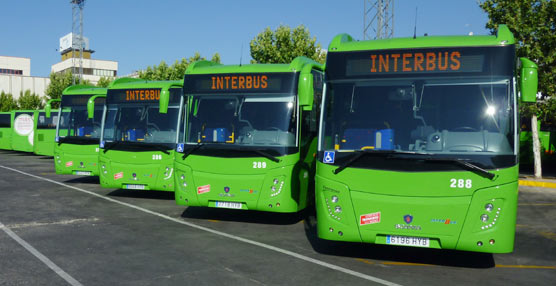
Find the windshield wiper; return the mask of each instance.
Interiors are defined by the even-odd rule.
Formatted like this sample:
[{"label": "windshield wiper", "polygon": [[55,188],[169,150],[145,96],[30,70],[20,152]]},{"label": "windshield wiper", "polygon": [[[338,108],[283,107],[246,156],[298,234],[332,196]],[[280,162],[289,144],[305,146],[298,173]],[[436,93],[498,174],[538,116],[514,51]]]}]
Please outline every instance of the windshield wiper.
[{"label": "windshield wiper", "polygon": [[184,153],[182,157],[182,161],[183,160],[187,157],[193,152],[202,147],[206,144],[203,143],[198,143],[192,147],[187,149]]},{"label": "windshield wiper", "polygon": [[275,162],[278,163],[282,160],[270,154],[263,150],[257,149],[251,149],[245,148],[247,149],[241,149],[239,150],[250,151],[254,152]]},{"label": "windshield wiper", "polygon": [[156,149],[166,154],[170,154],[169,149],[174,149],[169,147],[163,144],[159,143],[141,143],[141,145],[135,145],[137,146],[146,147],[150,147],[154,149]]},{"label": "windshield wiper", "polygon": [[120,145],[119,144],[124,141],[121,141],[117,140],[117,141],[108,142],[108,144],[105,144],[105,146],[103,150],[103,153],[105,153],[110,149],[116,146],[116,145]]},{"label": "windshield wiper", "polygon": [[497,175],[478,166],[466,160],[461,159],[457,158],[443,157],[427,157],[423,158],[418,158],[427,161],[452,162],[451,163],[457,164],[470,170],[474,171],[478,173],[482,176],[487,178],[491,180],[496,179],[494,178],[498,176]]},{"label": "windshield wiper", "polygon": [[349,160],[343,164],[341,165],[332,172],[335,174],[337,174],[342,171],[349,166],[362,157],[362,156],[370,154],[377,155],[384,155],[401,154],[422,155],[426,154],[427,153],[414,152],[406,151],[386,150],[382,150],[366,149],[364,150],[356,150],[356,155],[354,156]]}]

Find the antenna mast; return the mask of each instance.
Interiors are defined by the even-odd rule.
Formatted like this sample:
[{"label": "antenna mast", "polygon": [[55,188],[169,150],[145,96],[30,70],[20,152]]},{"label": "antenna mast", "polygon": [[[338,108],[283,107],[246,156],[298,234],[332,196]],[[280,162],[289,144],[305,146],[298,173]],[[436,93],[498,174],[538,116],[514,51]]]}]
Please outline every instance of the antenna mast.
[{"label": "antenna mast", "polygon": [[392,38],[394,33],[394,0],[364,0],[364,17],[363,38],[364,40],[373,39],[381,39]]},{"label": "antenna mast", "polygon": [[75,61],[76,60],[75,53],[77,49],[79,52],[79,83],[83,82],[82,81],[83,75],[83,51],[84,47],[83,28],[83,11],[85,0],[69,0],[72,5],[72,56],[72,81],[74,85],[75,83],[76,66]]}]

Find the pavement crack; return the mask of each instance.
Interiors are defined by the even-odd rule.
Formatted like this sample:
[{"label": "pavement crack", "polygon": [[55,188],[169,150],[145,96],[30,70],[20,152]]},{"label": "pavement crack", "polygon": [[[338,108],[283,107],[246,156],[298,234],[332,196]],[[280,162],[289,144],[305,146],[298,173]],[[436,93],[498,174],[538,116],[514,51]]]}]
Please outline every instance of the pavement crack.
[{"label": "pavement crack", "polygon": [[99,220],[98,218],[87,218],[85,219],[76,219],[64,220],[52,222],[32,222],[16,224],[7,225],[8,228],[12,229],[16,229],[34,227],[39,227],[53,225],[66,225],[82,223],[91,222],[95,222]]}]

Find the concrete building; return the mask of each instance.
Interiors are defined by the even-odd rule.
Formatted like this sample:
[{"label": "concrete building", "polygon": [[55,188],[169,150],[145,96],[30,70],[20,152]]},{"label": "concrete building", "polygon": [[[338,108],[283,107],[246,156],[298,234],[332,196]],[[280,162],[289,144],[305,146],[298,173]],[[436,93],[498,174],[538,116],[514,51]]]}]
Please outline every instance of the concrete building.
[{"label": "concrete building", "polygon": [[[82,63],[83,69],[83,79],[88,80],[93,84],[95,84],[103,77],[115,78],[117,76],[118,62],[106,60],[96,60],[91,58],[91,54],[95,52],[89,48],[89,40],[85,37],[83,37],[83,44],[84,42]],[[57,73],[63,73],[67,71],[72,71],[75,75],[79,74],[79,67],[81,59],[79,48],[75,43],[79,43],[78,35],[74,35],[73,33],[69,33],[60,39],[61,62],[52,65],[51,71]]]},{"label": "concrete building", "polygon": [[31,76],[31,61],[29,58],[2,56],[0,56],[0,92],[9,93],[13,95],[14,99],[19,98],[20,94],[28,90],[42,97],[46,95],[45,91],[50,82],[50,79],[45,77],[37,77]]}]

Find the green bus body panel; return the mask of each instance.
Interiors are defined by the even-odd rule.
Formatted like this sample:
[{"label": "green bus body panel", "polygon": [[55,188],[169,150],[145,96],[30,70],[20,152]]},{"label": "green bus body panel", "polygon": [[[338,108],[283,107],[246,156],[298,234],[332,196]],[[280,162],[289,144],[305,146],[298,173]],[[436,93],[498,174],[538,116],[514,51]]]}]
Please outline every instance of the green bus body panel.
[{"label": "green bus body panel", "polygon": [[[422,172],[410,173],[349,168],[334,176],[333,170],[338,167],[317,162],[316,199],[319,237],[330,240],[349,241],[386,244],[386,235],[395,235],[430,238],[430,247],[494,253],[505,253],[513,251],[517,203],[517,183],[518,167],[492,171],[499,176],[493,182],[472,172],[463,171],[443,172]],[[453,178],[472,180],[472,188],[450,188],[450,181]],[[369,223],[362,223],[362,216],[379,213],[379,219]],[[492,203],[494,207],[493,211],[487,212],[484,207],[488,203]],[[413,221],[408,225],[404,220],[405,215],[412,215]],[[484,214],[489,215],[489,221],[483,223],[479,218]],[[334,212],[337,205],[343,210],[339,213]],[[333,203],[331,197],[337,195],[338,201]],[[496,240],[494,245],[488,244],[491,239]],[[484,246],[477,246],[478,241],[482,242]]]},{"label": "green bus body panel", "polygon": [[[12,127],[11,144],[12,150],[16,151],[29,152],[33,152],[34,134],[36,130],[36,122],[38,114],[38,110],[15,110],[12,114],[12,123],[13,121]],[[32,113],[32,120],[33,120],[32,124],[31,132],[27,132],[30,130],[24,130],[20,131],[16,130],[18,125],[18,117],[23,114],[17,114],[21,112]]]},{"label": "green bus body panel", "polygon": [[[159,151],[127,151],[110,149],[105,152],[101,148],[99,154],[100,182],[102,187],[107,188],[111,188],[132,189],[128,185],[141,186],[143,190],[174,191],[174,150],[168,150],[169,154]],[[172,87],[183,87],[183,81],[146,81],[141,79],[125,78],[121,78],[113,81],[110,85],[108,89],[124,89],[155,88],[168,89]]]},{"label": "green bus body panel", "polygon": [[[301,159],[301,152],[278,157],[281,161],[277,163],[264,157],[228,158],[195,155],[191,154],[184,160],[181,153],[176,152],[175,161],[175,200],[178,205],[216,207],[216,202],[229,202],[242,203],[242,210],[251,210],[288,213],[297,212],[306,208],[308,204],[313,204],[313,180],[315,171],[314,164],[317,145],[316,136],[307,146],[305,157]],[[185,75],[212,74],[268,73],[299,72],[300,77],[313,71],[323,71],[323,66],[310,59],[303,57],[298,57],[289,64],[259,64],[237,65],[221,65],[206,61],[197,62],[189,66]],[[298,98],[310,96],[312,101],[313,94],[298,94]],[[257,168],[257,163],[265,164],[266,168]],[[297,130],[301,135],[301,125]],[[270,190],[274,185],[275,191]]]},{"label": "green bus body panel", "polygon": [[[33,148],[33,153],[37,155],[48,156],[54,156],[54,149],[56,133],[56,129],[44,129],[38,127],[38,122],[39,118],[38,117],[35,121],[34,143]],[[40,110],[38,116],[40,116],[44,110]]]},{"label": "green bus body panel", "polygon": [[[175,197],[178,205],[215,207],[215,202],[237,202],[242,203],[242,209],[285,213],[294,212],[304,209],[307,205],[307,196],[311,172],[306,166],[300,163],[299,153],[279,157],[282,161],[277,163],[265,158],[258,157],[244,158],[224,158],[193,155],[189,155],[186,160],[182,160],[180,153],[176,153],[176,172],[175,176],[176,188]],[[266,168],[253,168],[253,162],[266,164]],[[275,191],[270,190],[274,185]],[[276,178],[277,183],[273,184]]]},{"label": "green bus body panel", "polygon": [[88,144],[84,145],[64,143],[60,144],[55,143],[54,156],[56,174],[86,175],[95,176],[99,176],[98,151],[99,149],[98,144]]},{"label": "green bus body panel", "polygon": [[[75,144],[62,142],[62,143],[54,143],[54,159],[56,174],[86,175],[87,173],[91,176],[98,176],[99,174],[98,156],[99,146],[98,142],[91,144]],[[85,85],[75,85],[66,88],[63,92],[62,97],[77,95],[91,95],[106,94],[107,90],[106,88],[101,88]]]},{"label": "green bus body panel", "polygon": [[174,191],[174,151],[170,150],[170,154],[166,154],[160,151],[131,151],[107,150],[106,153],[101,148],[99,154],[100,182],[102,187],[107,188],[118,188],[125,189],[129,185],[142,185],[147,190]]},{"label": "green bus body panel", "polygon": [[[519,165],[503,169],[488,170],[498,176],[490,180],[470,171],[416,172],[391,171],[348,167],[338,174],[332,173],[337,167],[317,161],[315,188],[318,236],[323,239],[342,241],[387,244],[387,237],[391,235],[430,238],[430,248],[447,249],[493,253],[505,253],[512,252],[514,246],[518,188]],[[498,36],[445,36],[387,39],[367,41],[354,41],[352,37],[346,34],[340,34],[333,39],[328,48],[329,53],[357,51],[446,47],[500,46],[516,44],[514,37],[505,25],[499,25]],[[469,187],[451,187],[453,179],[473,182]],[[493,211],[486,211],[485,206],[489,203],[493,205]],[[485,214],[489,217],[484,223],[480,217]]]},{"label": "green bus body panel", "polygon": [[13,119],[12,112],[0,112],[0,114],[9,115],[10,119],[10,127],[0,127],[0,149],[7,150],[12,150],[11,140],[12,134]]}]

